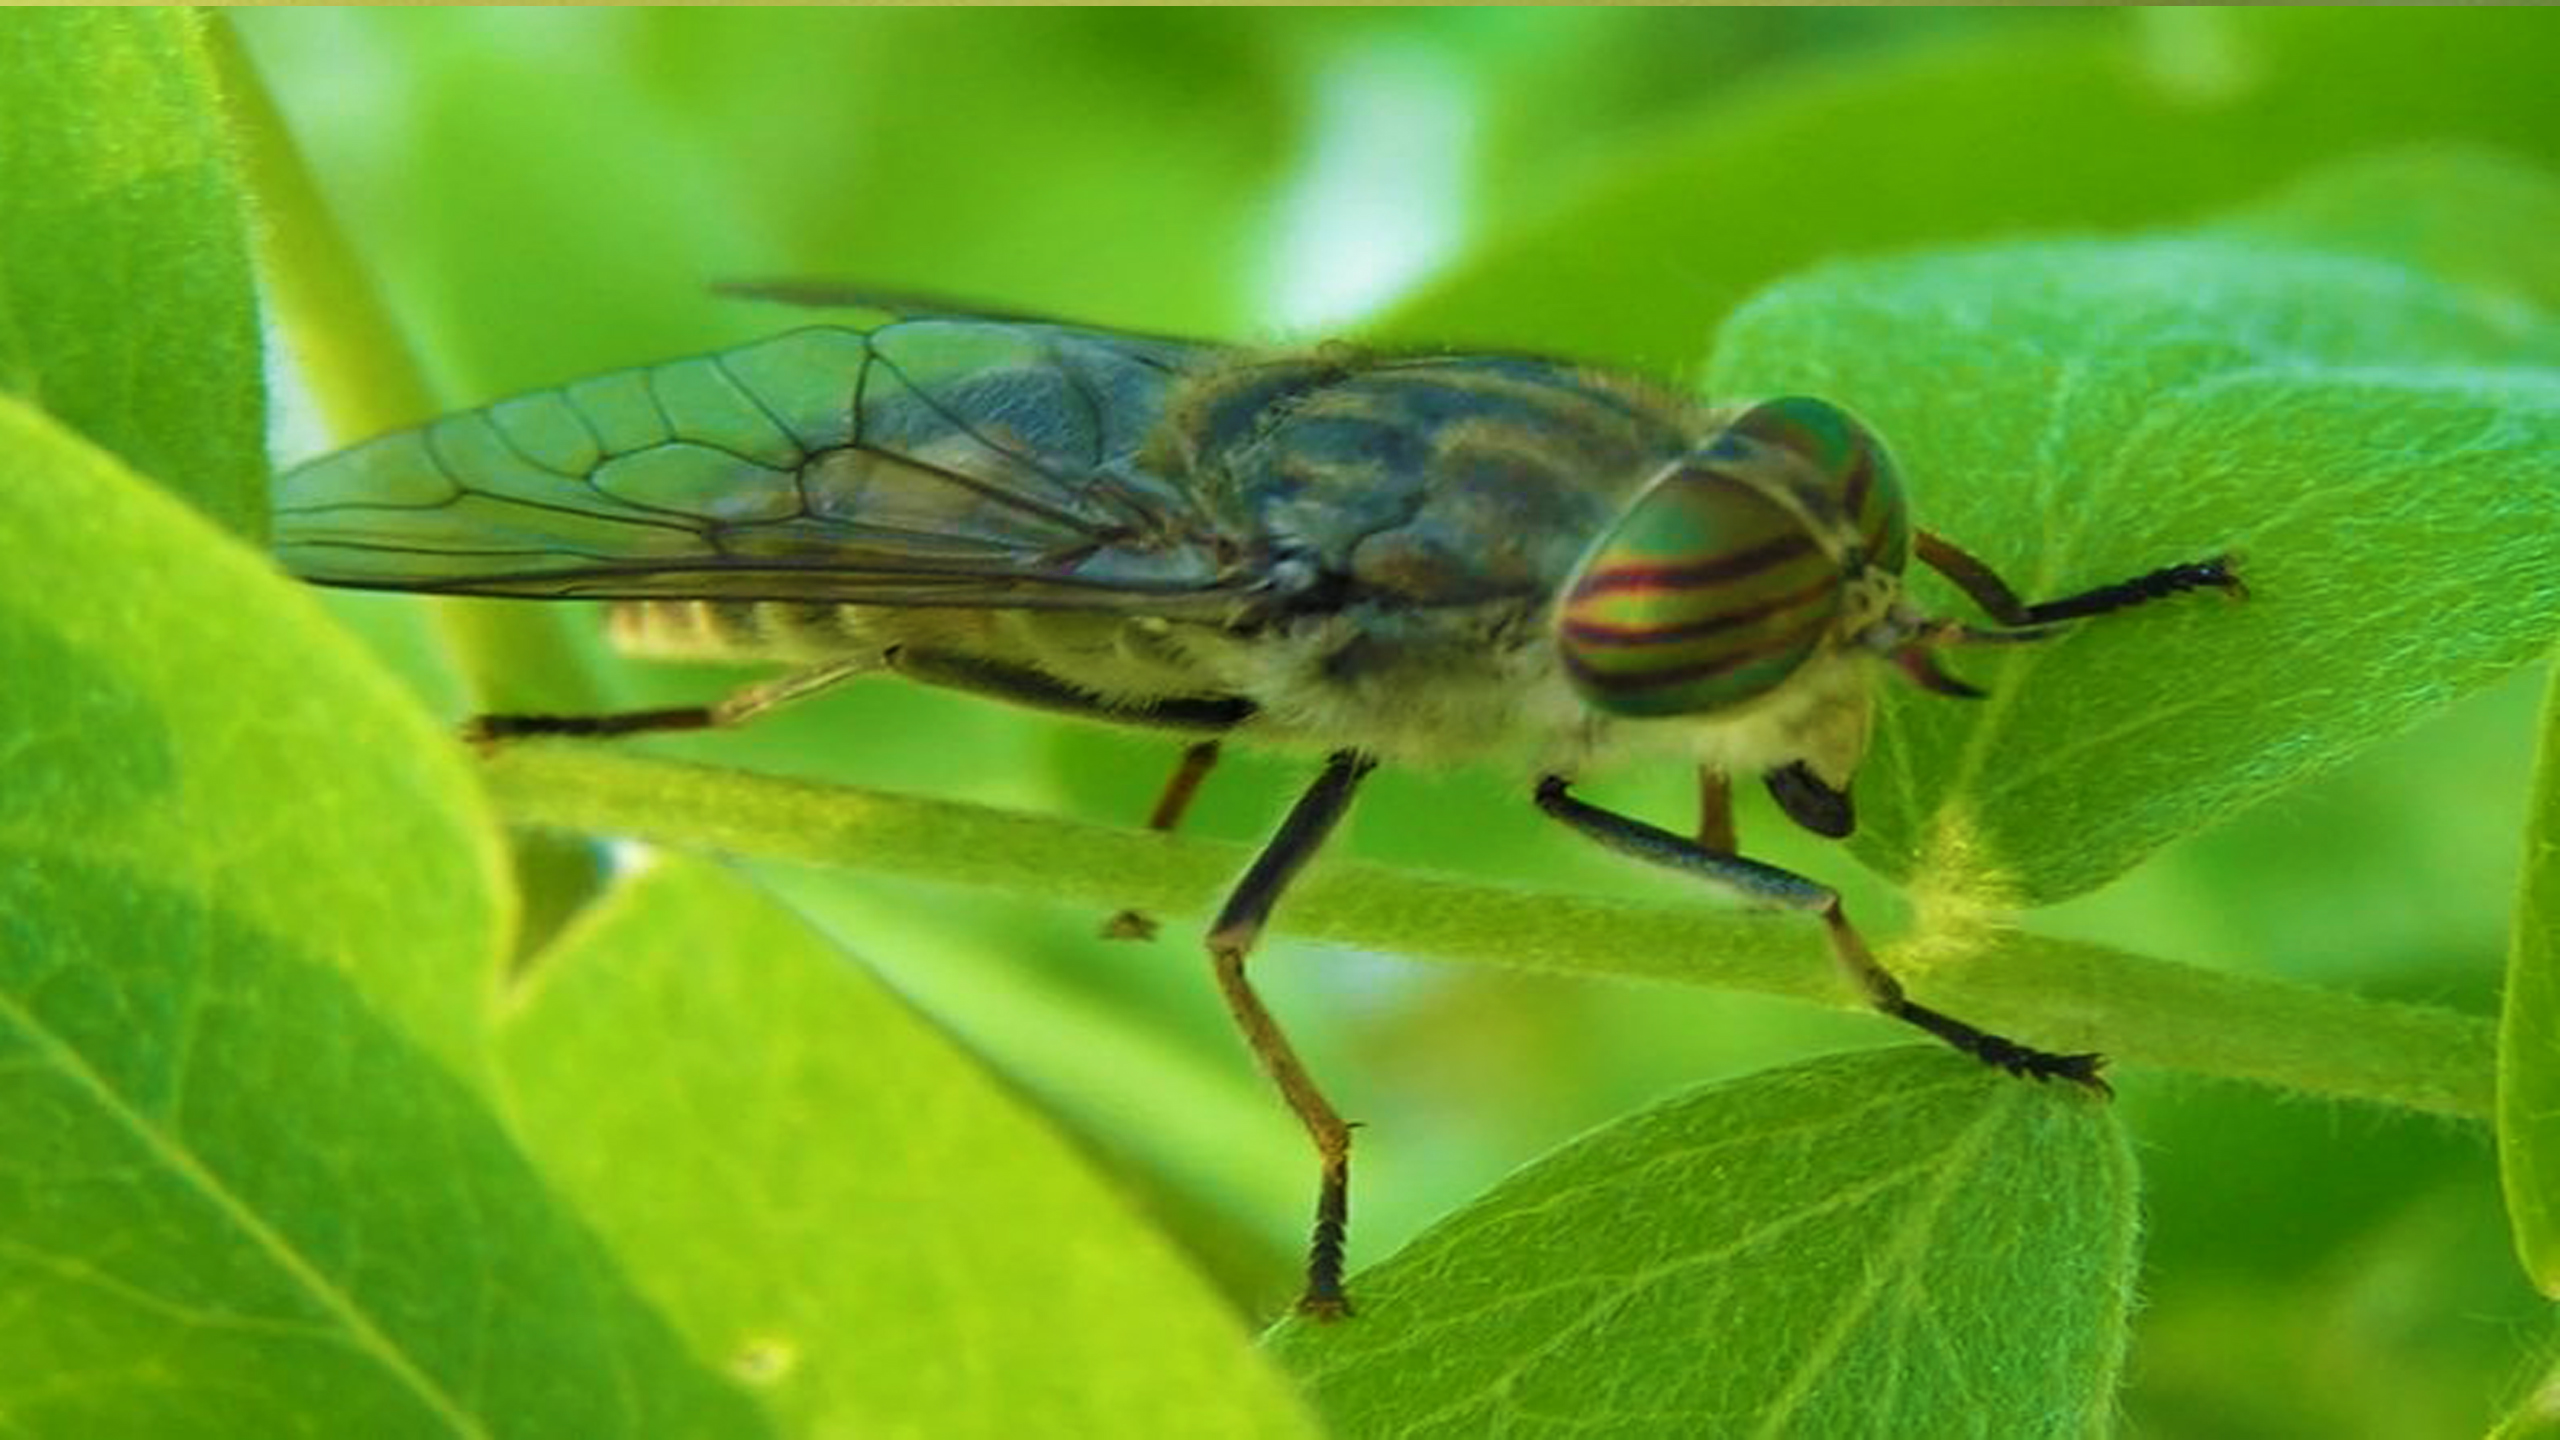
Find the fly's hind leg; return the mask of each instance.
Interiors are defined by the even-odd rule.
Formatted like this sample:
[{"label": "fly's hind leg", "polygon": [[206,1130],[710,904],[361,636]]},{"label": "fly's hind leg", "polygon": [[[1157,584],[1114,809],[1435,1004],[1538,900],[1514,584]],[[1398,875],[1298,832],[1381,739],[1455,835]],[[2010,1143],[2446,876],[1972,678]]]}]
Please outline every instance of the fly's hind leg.
[{"label": "fly's hind leg", "polygon": [[1541,811],[1612,850],[1694,876],[1727,891],[1764,905],[1815,914],[1823,921],[1838,965],[1875,1010],[1921,1029],[1982,1062],[2025,1078],[2069,1080],[2105,1093],[2100,1054],[2046,1052],[1981,1029],[1910,999],[1897,979],[1878,962],[1844,914],[1838,894],[1829,887],[1778,867],[1701,845],[1695,841],[1572,797],[1567,780],[1551,775],[1540,782],[1535,799]]},{"label": "fly's hind leg", "polygon": [[464,722],[463,738],[483,748],[514,739],[549,736],[600,738],[735,727],[789,702],[807,697],[861,673],[879,668],[877,662],[868,659],[832,663],[800,670],[741,689],[712,704],[587,715],[481,715]]},{"label": "fly's hind leg", "polygon": [[1202,783],[1220,758],[1221,746],[1216,738],[1194,742],[1186,748],[1173,773],[1169,777],[1148,817],[1147,828],[1160,833],[1170,833],[1178,827]]},{"label": "fly's hind leg", "polygon": [[1320,1160],[1320,1188],[1300,1311],[1323,1320],[1350,1313],[1342,1282],[1348,1218],[1348,1169],[1351,1129],[1322,1093],[1244,975],[1246,959],[1282,892],[1341,820],[1360,782],[1375,768],[1376,759],[1354,750],[1333,752],[1319,778],[1304,793],[1234,889],[1206,938],[1219,988],[1251,1051],[1309,1134]]},{"label": "fly's hind leg", "polygon": [[[1147,829],[1159,833],[1170,833],[1177,828],[1201,785],[1220,757],[1221,743],[1214,738],[1197,741],[1187,747],[1166,782],[1147,819]],[[1100,933],[1104,939],[1145,941],[1154,939],[1160,927],[1153,918],[1135,909],[1122,909],[1103,923]]]}]

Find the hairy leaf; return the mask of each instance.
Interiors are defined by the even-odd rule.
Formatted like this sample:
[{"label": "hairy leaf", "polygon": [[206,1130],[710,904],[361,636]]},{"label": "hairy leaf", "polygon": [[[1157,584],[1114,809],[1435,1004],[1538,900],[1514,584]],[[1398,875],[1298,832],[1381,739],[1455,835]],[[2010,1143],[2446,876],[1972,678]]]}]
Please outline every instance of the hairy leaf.
[{"label": "hairy leaf", "polygon": [[236,533],[260,534],[266,504],[260,347],[240,188],[199,17],[180,10],[64,9],[14,16],[0,54],[0,103],[9,141],[0,147],[0,386],[48,412],[157,481],[185,495]]},{"label": "hairy leaf", "polygon": [[1535,1163],[1352,1283],[1363,1315],[1347,1325],[1284,1324],[1272,1342],[1340,1435],[1892,1436],[1939,1433],[1960,1416],[1965,1434],[2046,1436],[2105,1433],[2124,1350],[2137,1222],[2132,1158],[2112,1117],[2085,1093],[2015,1083],[1942,1050],[1899,1049],[1826,1059],[1700,1090],[1603,1129]]}]

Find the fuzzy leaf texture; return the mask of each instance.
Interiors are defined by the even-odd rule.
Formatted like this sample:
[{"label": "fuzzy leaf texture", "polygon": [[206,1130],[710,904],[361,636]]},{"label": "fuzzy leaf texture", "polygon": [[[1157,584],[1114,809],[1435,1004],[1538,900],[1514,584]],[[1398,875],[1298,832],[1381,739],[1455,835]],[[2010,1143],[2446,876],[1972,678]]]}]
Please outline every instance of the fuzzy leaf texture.
[{"label": "fuzzy leaf texture", "polygon": [[[1953,655],[1950,666],[1991,695],[1967,704],[1893,685],[1860,786],[1860,857],[1933,899],[1996,906],[2044,904],[2099,886],[2162,845],[2334,765],[2545,651],[2560,628],[2560,340],[2546,312],[2512,288],[2439,278],[2394,250],[2445,230],[2522,237],[2518,222],[2548,213],[2550,188],[2392,192],[2364,183],[2362,169],[2221,225],[2151,238],[2038,242],[1822,268],[1745,303],[1718,336],[1709,389],[1720,394],[1814,393],[1847,405],[1883,434],[1906,475],[1917,520],[1980,555],[2031,600],[2232,552],[2253,598],[2185,597],[2090,621],[2058,640]],[[2445,224],[2376,239],[2362,222],[2383,208],[2442,206]],[[1919,591],[1938,613],[1974,616],[1955,591],[1929,577]],[[2468,254],[2474,275],[2500,255]]]},{"label": "fuzzy leaf texture", "polygon": [[1700,1089],[1598,1131],[1534,1163],[1354,1282],[1363,1318],[1345,1325],[1289,1321],[1272,1338],[1339,1436],[1727,1436],[2090,1435],[2104,1433],[2122,1360],[2135,1260],[2135,1173],[2115,1118],[2085,1092],[2020,1084],[1942,1050],[1907,1047],[1820,1060]]},{"label": "fuzzy leaf texture", "polygon": [[8,117],[0,150],[0,389],[10,390],[194,501],[237,534],[261,534],[267,489],[260,345],[239,182],[200,17],[178,10],[65,9],[13,16],[0,56],[0,114]]}]

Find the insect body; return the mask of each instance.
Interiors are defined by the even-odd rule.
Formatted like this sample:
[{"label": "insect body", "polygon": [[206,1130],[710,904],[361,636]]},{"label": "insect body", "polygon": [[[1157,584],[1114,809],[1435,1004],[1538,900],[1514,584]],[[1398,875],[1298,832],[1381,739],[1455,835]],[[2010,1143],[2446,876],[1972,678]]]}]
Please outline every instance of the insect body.
[{"label": "insect body", "polygon": [[[1153,823],[1170,827],[1224,737],[1312,748],[1323,771],[1234,890],[1207,936],[1216,976],[1248,1042],[1314,1140],[1324,1173],[1303,1309],[1339,1314],[1350,1135],[1246,980],[1243,964],[1267,915],[1379,761],[1488,760],[1531,778],[1540,808],[1595,840],[1761,903],[1819,915],[1844,968],[1877,1007],[2012,1073],[2097,1083],[2098,1057],[2039,1052],[1919,1005],[1874,961],[1827,886],[1733,853],[1725,776],[1760,774],[1788,815],[1826,836],[1851,830],[1850,782],[1867,742],[1880,659],[1930,689],[1967,694],[1932,658],[1946,644],[2038,638],[2068,621],[2198,587],[2239,588],[2224,561],[2181,565],[2042,605],[2025,605],[1981,562],[1911,524],[1898,477],[1880,443],[1836,406],[1797,397],[1723,409],[1561,362],[1509,356],[1376,357],[1341,348],[1282,358],[1038,321],[918,316],[871,328],[810,327],[738,349],[600,377],[438,420],[291,470],[277,484],[276,549],[293,571],[319,583],[440,593],[614,600],[617,637],[642,651],[791,662],[794,673],[709,707],[613,717],[485,717],[482,735],[593,734],[724,724],[856,674],[883,670],[1016,702],[1195,737]],[[1694,839],[1600,809],[1570,795],[1569,776],[1610,761],[1647,756],[1701,766],[1707,803]],[[1949,576],[1997,622],[1977,627],[1922,616],[1900,586],[1913,557]]]}]

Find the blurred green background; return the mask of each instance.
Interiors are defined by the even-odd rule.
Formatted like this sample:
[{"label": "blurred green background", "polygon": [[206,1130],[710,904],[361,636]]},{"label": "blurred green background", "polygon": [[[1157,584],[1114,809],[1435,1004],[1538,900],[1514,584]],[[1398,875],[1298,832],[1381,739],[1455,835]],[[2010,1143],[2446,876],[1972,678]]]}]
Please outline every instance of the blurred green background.
[{"label": "blurred green background", "polygon": [[[1790,10],[1213,12],[259,11],[232,20],[444,406],[754,337],[798,322],[787,310],[715,297],[715,281],[796,275],[934,292],[1107,324],[1276,343],[1332,336],[1568,353],[1680,377],[1697,369],[1721,314],[1759,284],[1820,259],[2027,233],[2112,232],[2180,222],[2261,193],[2318,161],[2411,143],[2470,142],[2560,168],[2560,23],[2528,13]],[[2486,1131],[2138,1070],[2118,1078],[2149,1186],[2146,1297],[2126,1407],[2131,1433],[2167,1436],[2430,1436],[2476,1432],[2546,1349],[2547,1316],[2509,1257]],[[1138,1178],[1245,1304],[1266,1309],[1292,1285],[1308,1175],[1299,1137],[1232,1037],[1182,916],[1152,945],[1102,942],[1098,916],[1027,900],[768,867],[760,873]],[[1434,968],[1281,942],[1258,963],[1266,990],[1347,1112],[1366,1122],[1355,1260],[1375,1257],[1544,1147],[1674,1088],[1823,1048],[1900,1039],[1884,1022],[1751,998]],[[2350,765],[2031,924],[2152,954],[2489,1012],[2505,947],[2539,675],[2521,674]],[[691,758],[1135,823],[1178,749],[883,683],[832,695],[737,735],[657,744]],[[408,600],[350,597],[340,603],[446,709],[699,699],[746,677],[613,661],[574,608],[446,614]],[[1537,818],[1514,776],[1384,774],[1347,827],[1349,852],[1416,866],[1660,895],[1668,882],[1615,863]],[[1209,835],[1259,837],[1306,777],[1303,764],[1239,754],[1211,780],[1191,824]],[[1854,911],[1890,930],[1894,897],[1752,796],[1740,819],[1754,852],[1845,886]],[[1687,777],[1622,775],[1594,789],[1646,814],[1681,815]],[[338,442],[306,404],[280,417],[285,460]]]}]

